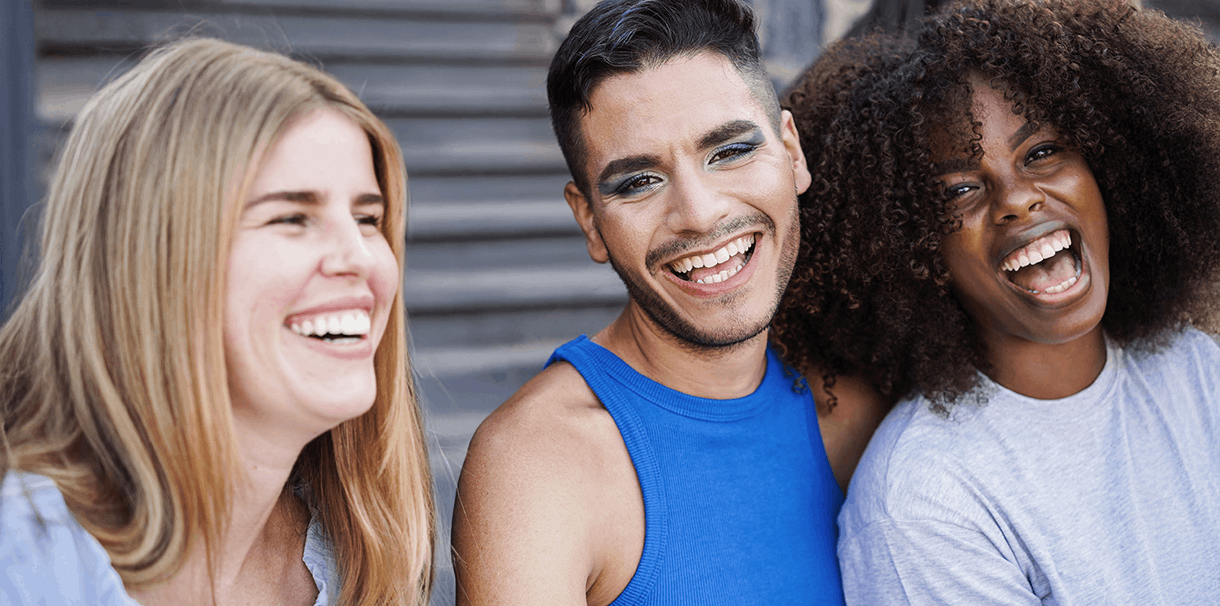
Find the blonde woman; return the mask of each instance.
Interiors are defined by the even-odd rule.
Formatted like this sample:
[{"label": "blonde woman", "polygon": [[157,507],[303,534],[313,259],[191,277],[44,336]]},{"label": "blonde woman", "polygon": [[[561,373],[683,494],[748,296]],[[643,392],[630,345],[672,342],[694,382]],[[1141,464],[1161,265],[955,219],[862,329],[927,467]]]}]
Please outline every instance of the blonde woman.
[{"label": "blonde woman", "polygon": [[160,49],[97,94],[80,115],[66,144],[46,202],[39,269],[29,292],[0,332],[0,409],[3,419],[0,514],[0,603],[207,604],[426,604],[430,590],[434,511],[420,415],[411,385],[399,283],[405,227],[405,177],[400,150],[386,127],[347,89],[320,71],[281,56],[213,40],[188,40]]}]

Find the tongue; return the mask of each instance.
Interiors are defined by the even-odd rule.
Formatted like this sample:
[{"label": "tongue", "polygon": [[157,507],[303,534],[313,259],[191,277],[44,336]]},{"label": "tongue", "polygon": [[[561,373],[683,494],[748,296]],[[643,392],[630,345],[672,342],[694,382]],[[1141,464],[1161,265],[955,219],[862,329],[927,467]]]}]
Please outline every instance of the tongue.
[{"label": "tongue", "polygon": [[1068,251],[1063,251],[1051,258],[1034,265],[1024,267],[1015,272],[1010,272],[1008,277],[1015,284],[1029,291],[1045,292],[1048,288],[1058,285],[1076,275],[1076,263],[1073,255]]},{"label": "tongue", "polygon": [[741,253],[732,256],[725,262],[717,265],[711,268],[694,268],[687,275],[687,279],[691,281],[696,281],[721,272],[725,270],[730,270],[737,267],[743,263],[745,256]]}]

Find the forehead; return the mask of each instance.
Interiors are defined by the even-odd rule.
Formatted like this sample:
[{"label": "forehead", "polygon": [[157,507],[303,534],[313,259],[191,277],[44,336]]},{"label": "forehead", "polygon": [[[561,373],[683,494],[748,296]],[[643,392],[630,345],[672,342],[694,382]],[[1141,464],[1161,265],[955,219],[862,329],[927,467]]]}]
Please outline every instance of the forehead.
[{"label": "forehead", "polygon": [[590,97],[591,108],[582,118],[582,131],[589,154],[587,158],[589,174],[596,174],[598,167],[612,159],[641,154],[661,154],[668,150],[694,145],[700,137],[716,127],[733,120],[751,120],[761,125],[769,124],[764,111],[735,67],[727,58],[715,52],[705,51],[692,56],[674,58],[658,66],[607,78],[596,87]]}]

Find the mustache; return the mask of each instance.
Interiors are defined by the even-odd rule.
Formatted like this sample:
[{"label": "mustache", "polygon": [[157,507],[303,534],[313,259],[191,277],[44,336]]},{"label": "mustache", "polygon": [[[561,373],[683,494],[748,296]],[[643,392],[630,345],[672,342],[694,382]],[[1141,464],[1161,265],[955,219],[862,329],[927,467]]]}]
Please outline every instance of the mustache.
[{"label": "mustache", "polygon": [[693,238],[677,240],[665,243],[649,251],[645,258],[645,266],[653,273],[664,259],[675,257],[687,252],[710,247],[729,235],[752,226],[762,226],[764,232],[772,236],[775,232],[775,225],[771,218],[760,212],[727,219],[705,234]]}]

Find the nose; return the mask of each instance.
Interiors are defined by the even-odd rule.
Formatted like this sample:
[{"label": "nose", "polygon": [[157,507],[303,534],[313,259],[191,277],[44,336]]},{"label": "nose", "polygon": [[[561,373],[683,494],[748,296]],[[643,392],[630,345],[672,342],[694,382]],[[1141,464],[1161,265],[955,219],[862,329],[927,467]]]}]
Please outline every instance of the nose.
[{"label": "nose", "polygon": [[1035,179],[1015,175],[1009,178],[1003,179],[998,189],[996,199],[992,206],[993,217],[996,223],[1007,223],[1022,220],[1043,206],[1046,200],[1046,196]]},{"label": "nose", "polygon": [[676,176],[671,186],[667,222],[669,227],[673,233],[706,233],[710,231],[729,215],[731,208],[730,199],[717,189],[710,176],[701,171],[691,170],[688,174]]},{"label": "nose", "polygon": [[374,258],[360,225],[353,216],[348,215],[332,221],[325,233],[323,245],[326,249],[322,261],[321,270],[324,275],[333,276],[349,275],[362,278],[368,276],[373,266]]}]

